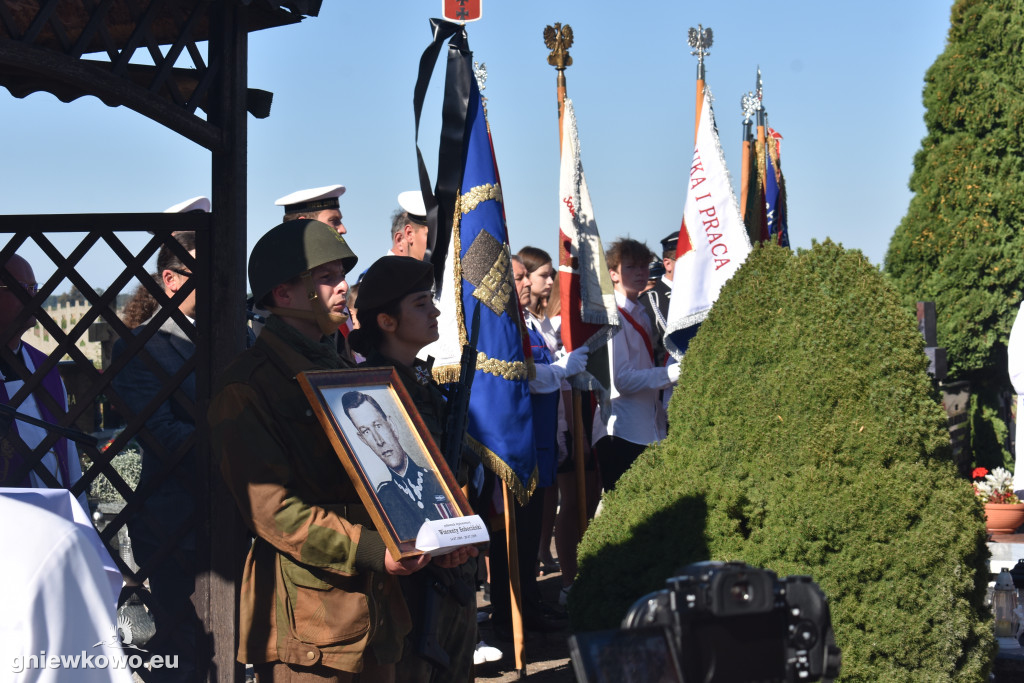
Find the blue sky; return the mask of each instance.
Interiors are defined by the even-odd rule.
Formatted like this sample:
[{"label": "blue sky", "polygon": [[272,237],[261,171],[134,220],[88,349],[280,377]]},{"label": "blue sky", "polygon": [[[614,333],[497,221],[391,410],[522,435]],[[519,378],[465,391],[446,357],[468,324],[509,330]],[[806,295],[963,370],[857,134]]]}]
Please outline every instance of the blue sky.
[{"label": "blue sky", "polygon": [[[554,74],[541,36],[545,25],[560,21],[574,27],[573,65],[567,71],[568,93],[575,103],[584,164],[602,239],[628,235],[656,246],[659,239],[680,226],[693,143],[696,60],[686,43],[687,28],[701,24],[714,30],[714,43],[705,66],[727,162],[736,182],[740,173],[741,96],[754,87],[757,66],[761,68],[770,123],[783,135],[782,166],[787,182],[791,242],[798,248],[829,237],[881,264],[891,236],[911,200],[907,185],[925,128],[921,100],[924,73],[945,46],[950,3],[940,0],[840,3],[794,0],[774,4],[748,1],[615,3],[590,0],[484,0],[483,20],[468,25],[470,46],[490,74],[485,89],[513,251],[529,243],[555,253],[557,226],[558,137]],[[361,3],[325,0],[319,18],[250,36],[249,86],[275,93],[270,118],[249,121],[248,246],[281,218],[273,200],[296,189],[339,183],[349,187],[341,202],[349,241],[364,268],[389,247],[389,220],[400,191],[417,188],[412,95],[419,57],[430,39],[428,18],[440,14],[441,0]],[[159,211],[191,196],[211,193],[207,151],[125,108],[110,109],[91,97],[66,105],[45,93],[19,100],[0,90],[0,113],[8,130],[0,172],[0,213]],[[421,125],[421,144],[434,176],[444,52]],[[83,272],[99,287],[112,279],[101,252],[87,260]],[[49,274],[46,261],[27,248],[41,280]],[[74,248],[74,235],[56,242],[65,253]]]}]

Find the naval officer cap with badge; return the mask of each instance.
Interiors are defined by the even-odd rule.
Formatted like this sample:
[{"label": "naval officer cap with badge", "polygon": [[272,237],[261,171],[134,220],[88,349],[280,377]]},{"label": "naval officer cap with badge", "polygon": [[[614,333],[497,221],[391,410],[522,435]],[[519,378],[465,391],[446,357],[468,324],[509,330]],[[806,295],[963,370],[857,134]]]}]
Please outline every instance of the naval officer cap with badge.
[{"label": "naval officer cap with badge", "polygon": [[345,193],[346,189],[344,185],[338,184],[296,191],[275,200],[275,205],[283,207],[284,213],[283,222],[304,218],[317,220],[330,226],[339,234],[343,235],[348,232],[342,220],[340,208],[339,197]]}]

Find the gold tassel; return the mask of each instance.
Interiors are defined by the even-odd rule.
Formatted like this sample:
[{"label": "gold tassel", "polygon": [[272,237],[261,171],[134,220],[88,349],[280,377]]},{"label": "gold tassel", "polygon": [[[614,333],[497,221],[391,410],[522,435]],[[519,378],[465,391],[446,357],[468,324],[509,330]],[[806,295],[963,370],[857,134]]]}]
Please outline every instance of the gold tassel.
[{"label": "gold tassel", "polygon": [[480,458],[486,467],[495,473],[508,487],[520,505],[525,506],[534,492],[538,482],[538,471],[536,466],[525,486],[508,465],[496,454],[474,438],[467,434],[465,438],[465,445],[470,447]]}]

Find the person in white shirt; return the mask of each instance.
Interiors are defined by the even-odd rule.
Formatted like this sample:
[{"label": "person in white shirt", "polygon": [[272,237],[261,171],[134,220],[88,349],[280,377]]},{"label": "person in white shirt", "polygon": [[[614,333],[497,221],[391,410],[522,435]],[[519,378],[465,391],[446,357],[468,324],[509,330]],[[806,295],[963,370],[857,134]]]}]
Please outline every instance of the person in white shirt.
[{"label": "person in white shirt", "polygon": [[[21,336],[36,325],[35,315],[24,315],[26,307],[11,288],[18,287],[30,298],[36,294],[38,287],[32,267],[25,259],[15,254],[10,257],[3,267],[9,277],[0,282],[0,334],[5,335],[1,342],[13,355],[13,360],[5,354],[0,354],[0,371],[4,375],[0,384],[0,402],[22,414],[57,425],[68,408],[67,392],[55,365],[31,394],[23,395],[24,382],[48,359],[45,354],[21,340]],[[43,488],[56,485],[68,489],[81,478],[82,472],[77,450],[66,438],[54,440],[40,461],[50,478],[36,466],[25,473],[26,463],[35,461],[34,451],[49,437],[46,428],[0,415],[0,486]],[[89,510],[84,490],[78,497],[83,509]]]},{"label": "person in white shirt", "polygon": [[604,490],[612,490],[618,480],[649,444],[659,441],[666,436],[667,424],[665,410],[659,398],[660,391],[672,386],[678,378],[679,366],[662,367],[655,364],[652,336],[652,322],[637,298],[646,286],[652,254],[645,244],[629,238],[622,238],[615,241],[605,253],[621,323],[621,331],[609,341],[611,414],[606,422],[595,418],[593,436]]},{"label": "person in white shirt", "polygon": [[121,646],[116,629],[115,600],[101,560],[86,533],[74,523],[22,500],[0,495],[0,519],[17,521],[0,525],[0,546],[9,551],[0,556],[0,603],[5,607],[0,627],[0,679],[44,683],[130,683],[132,679],[130,665],[141,661],[140,651]]}]

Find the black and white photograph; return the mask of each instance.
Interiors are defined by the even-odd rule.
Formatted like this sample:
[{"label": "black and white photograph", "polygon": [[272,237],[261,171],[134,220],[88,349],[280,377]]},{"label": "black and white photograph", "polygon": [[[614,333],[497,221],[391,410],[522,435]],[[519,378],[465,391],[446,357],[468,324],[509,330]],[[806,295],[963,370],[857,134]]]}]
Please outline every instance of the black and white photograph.
[{"label": "black and white photograph", "polygon": [[425,521],[447,519],[464,515],[468,509],[461,492],[454,484],[450,473],[396,375],[388,370],[375,369],[304,373],[300,375],[304,389],[346,468],[363,485],[362,496],[384,539],[391,539],[400,553],[406,555],[415,554],[414,546],[417,533]]}]

